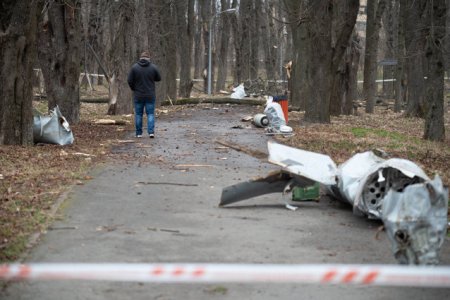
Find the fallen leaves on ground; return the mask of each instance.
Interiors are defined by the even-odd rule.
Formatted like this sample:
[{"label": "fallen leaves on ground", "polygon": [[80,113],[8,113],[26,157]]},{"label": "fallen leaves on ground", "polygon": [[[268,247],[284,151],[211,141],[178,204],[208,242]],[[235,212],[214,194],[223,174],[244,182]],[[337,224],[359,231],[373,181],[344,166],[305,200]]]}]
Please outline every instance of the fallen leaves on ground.
[{"label": "fallen leaves on ground", "polygon": [[53,205],[61,194],[73,185],[82,184],[87,180],[93,179],[86,174],[92,166],[105,160],[110,152],[111,145],[117,140],[123,136],[123,127],[95,125],[92,121],[98,115],[104,115],[107,109],[106,104],[82,104],[82,114],[84,118],[79,124],[71,125],[76,140],[73,145],[64,146],[41,144],[26,147],[22,146],[1,146],[0,151],[0,225],[0,261],[16,260],[26,247],[31,233],[44,230],[49,222]]}]

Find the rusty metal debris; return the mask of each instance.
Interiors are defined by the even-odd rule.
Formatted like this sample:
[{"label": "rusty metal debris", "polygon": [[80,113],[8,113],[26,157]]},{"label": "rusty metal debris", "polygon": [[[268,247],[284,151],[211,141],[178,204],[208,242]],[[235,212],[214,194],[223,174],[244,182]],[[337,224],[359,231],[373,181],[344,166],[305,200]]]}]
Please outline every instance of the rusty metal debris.
[{"label": "rusty metal debris", "polygon": [[444,187],[438,175],[432,181],[418,165],[408,160],[396,158],[386,159],[377,155],[372,151],[356,154],[338,167],[329,156],[290,147],[269,141],[268,145],[269,155],[269,162],[283,167],[279,172],[272,173],[265,177],[223,188],[221,201],[219,205],[223,206],[264,194],[280,192],[284,194],[292,190],[296,186],[305,187],[317,182],[323,185],[331,196],[351,204],[356,215],[364,215],[371,219],[378,219],[383,221],[397,261],[402,264],[437,264],[439,260],[439,250],[445,238],[447,226],[448,198],[448,188]]}]

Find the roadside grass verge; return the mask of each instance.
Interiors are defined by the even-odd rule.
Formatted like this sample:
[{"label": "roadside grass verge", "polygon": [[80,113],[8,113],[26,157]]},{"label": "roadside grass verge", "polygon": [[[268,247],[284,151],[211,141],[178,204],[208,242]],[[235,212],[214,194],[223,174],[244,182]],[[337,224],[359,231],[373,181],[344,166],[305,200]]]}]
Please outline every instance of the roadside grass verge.
[{"label": "roadside grass verge", "polygon": [[[75,138],[74,145],[62,146],[45,144],[26,147],[20,146],[0,146],[0,262],[17,260],[26,249],[31,234],[44,231],[52,220],[51,209],[60,195],[74,185],[81,184],[90,179],[88,172],[95,165],[105,160],[108,156],[111,145],[123,136],[124,127],[95,125],[92,121],[98,118],[106,118],[107,104],[81,104],[81,123],[71,126]],[[41,112],[46,111],[47,103],[42,101],[33,103]]]}]

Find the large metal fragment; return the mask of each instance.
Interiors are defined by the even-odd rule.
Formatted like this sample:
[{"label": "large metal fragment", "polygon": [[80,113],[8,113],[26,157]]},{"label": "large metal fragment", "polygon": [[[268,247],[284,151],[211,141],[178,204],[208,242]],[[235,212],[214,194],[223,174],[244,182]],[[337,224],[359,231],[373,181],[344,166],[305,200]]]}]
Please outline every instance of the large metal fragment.
[{"label": "large metal fragment", "polygon": [[384,199],[382,213],[382,217],[388,236],[391,241],[393,253],[398,261],[403,264],[437,264],[439,261],[439,251],[445,238],[447,230],[448,196],[448,189],[444,187],[440,178],[437,175],[434,180],[407,186],[403,191],[399,192],[391,189]]},{"label": "large metal fragment", "polygon": [[65,118],[61,113],[57,105],[51,112],[50,110],[50,115],[43,115],[36,111],[34,112],[33,121],[33,137],[35,143],[47,143],[61,145],[65,145],[72,144],[74,140],[73,134],[70,128],[69,124]]},{"label": "large metal fragment", "polygon": [[357,154],[339,166],[336,174],[337,178],[337,185],[333,185],[329,186],[329,190],[333,196],[339,199],[345,200],[353,206],[355,214],[360,214],[367,215],[369,218],[380,219],[383,200],[389,190],[393,190],[401,192],[409,185],[420,182],[423,182],[429,179],[422,169],[409,160],[394,158],[387,160],[377,156],[372,151]]},{"label": "large metal fragment", "polygon": [[396,158],[385,159],[376,155],[372,151],[357,154],[338,167],[328,156],[269,142],[269,161],[282,167],[279,177],[269,176],[260,180],[247,182],[224,188],[220,205],[222,206],[260,195],[277,192],[285,192],[295,186],[306,186],[318,182],[325,186],[331,195],[352,205],[354,213],[358,215],[364,215],[372,219],[379,219],[383,221],[391,241],[395,257],[400,263],[411,264],[438,264],[438,253],[446,234],[448,205],[448,189],[443,187],[441,179],[437,177],[432,181],[419,166],[408,160]]},{"label": "large metal fragment", "polygon": [[281,170],[269,174],[268,176],[254,179],[249,181],[230,186],[223,189],[219,206],[223,206],[244,200],[263,195],[277,192],[281,193],[285,191],[287,186],[291,185],[300,186],[307,186],[313,184],[314,182],[308,179],[293,175]]}]

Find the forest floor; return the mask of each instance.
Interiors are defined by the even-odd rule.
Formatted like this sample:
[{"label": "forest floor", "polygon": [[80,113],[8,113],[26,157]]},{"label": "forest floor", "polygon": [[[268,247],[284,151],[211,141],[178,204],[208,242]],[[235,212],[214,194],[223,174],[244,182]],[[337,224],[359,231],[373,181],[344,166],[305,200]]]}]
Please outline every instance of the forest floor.
[{"label": "forest floor", "polygon": [[[107,104],[81,103],[81,123],[71,126],[75,137],[74,145],[62,146],[43,144],[28,147],[16,146],[0,146],[0,262],[18,260],[30,245],[30,237],[39,232],[47,230],[47,226],[59,216],[55,212],[56,204],[72,186],[83,184],[90,179],[89,172],[93,167],[112,160],[123,159],[125,154],[111,151],[113,146],[126,143],[125,137],[133,131],[133,116],[106,116]],[[431,178],[438,173],[448,187],[450,182],[450,107],[446,102],[446,129],[447,137],[445,142],[439,143],[422,140],[424,121],[417,118],[403,118],[401,114],[393,112],[390,106],[377,106],[375,114],[367,114],[361,111],[351,116],[333,117],[331,124],[302,124],[302,112],[289,112],[289,125],[294,128],[295,136],[283,142],[302,149],[328,154],[337,163],[341,163],[356,153],[372,149],[382,149],[392,156],[409,159],[419,164]],[[202,109],[203,104],[196,105],[163,107],[157,110],[157,115],[169,115],[176,111]],[[127,121],[127,126],[95,125],[95,120],[106,118]],[[46,101],[37,101],[33,103],[41,112],[46,111]]]}]

